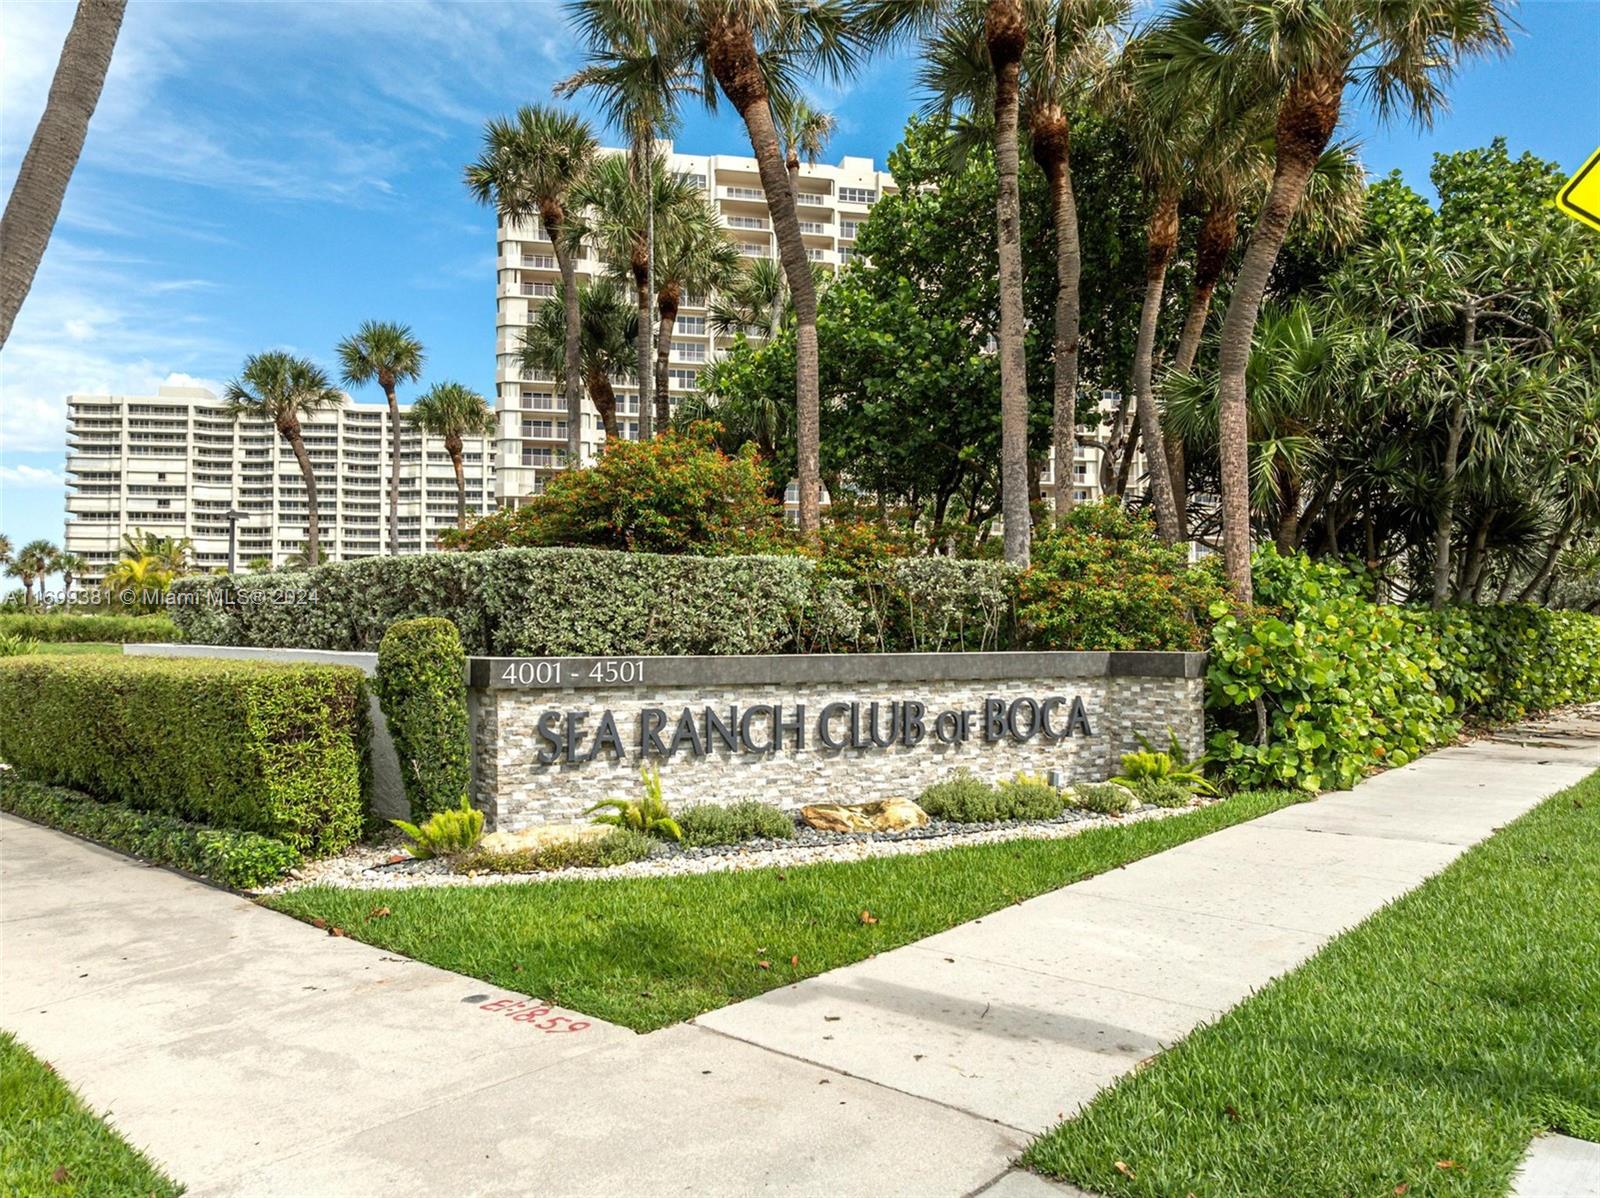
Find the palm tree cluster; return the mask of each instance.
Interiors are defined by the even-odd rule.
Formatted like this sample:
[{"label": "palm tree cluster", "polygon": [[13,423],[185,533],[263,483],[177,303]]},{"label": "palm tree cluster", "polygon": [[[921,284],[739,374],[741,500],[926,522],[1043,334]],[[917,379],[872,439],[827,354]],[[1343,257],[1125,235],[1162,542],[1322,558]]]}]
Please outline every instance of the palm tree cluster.
[{"label": "palm tree cluster", "polygon": [[[1030,453],[1020,180],[1024,147],[1047,181],[1054,252],[1051,448],[1060,514],[1070,506],[1077,409],[1082,232],[1072,182],[1071,127],[1076,113],[1096,111],[1117,123],[1147,207],[1146,283],[1129,389],[1136,432],[1114,426],[1111,469],[1125,471],[1142,436],[1151,501],[1162,536],[1183,539],[1188,522],[1183,444],[1162,429],[1163,359],[1181,375],[1197,370],[1212,300],[1243,238],[1215,353],[1221,537],[1229,581],[1248,600],[1251,523],[1246,377],[1260,309],[1285,240],[1297,225],[1314,227],[1333,244],[1351,236],[1361,174],[1349,150],[1334,140],[1349,89],[1370,97],[1380,118],[1404,113],[1425,123],[1443,103],[1443,86],[1463,59],[1507,47],[1505,0],[1184,0],[1133,27],[1130,0],[570,0],[567,8],[588,60],[558,91],[589,94],[630,140],[625,162],[599,161],[588,127],[555,109],[532,107],[486,131],[484,158],[467,169],[469,186],[510,220],[537,213],[565,258],[586,234],[639,306],[631,339],[620,325],[597,337],[585,315],[615,303],[583,304],[565,268],[559,375],[567,385],[569,437],[576,423],[578,388],[601,344],[629,341],[642,402],[662,392],[663,372],[648,370],[653,301],[661,335],[668,337],[677,300],[655,276],[673,256],[680,223],[715,222],[662,178],[653,140],[675,127],[684,104],[733,105],[748,132],[777,239],[781,271],[710,272],[715,328],[769,331],[791,311],[795,340],[794,421],[801,530],[816,531],[819,488],[818,286],[802,242],[793,196],[801,160],[820,154],[834,123],[806,103],[801,79],[845,77],[877,51],[912,40],[922,46],[928,107],[968,142],[988,146],[997,170],[998,326],[994,347],[1000,370],[1002,516],[1007,560],[1026,565],[1033,530],[1028,497],[1039,473]],[[1186,217],[1201,222],[1186,322],[1169,358],[1158,343],[1164,291]],[[555,327],[543,316],[524,353],[527,363],[556,367]],[[642,434],[667,414],[660,402],[640,414]]]},{"label": "palm tree cluster", "polygon": [[[307,538],[298,563],[312,567],[320,563],[323,550],[317,484],[312,461],[305,447],[301,420],[340,406],[345,398],[326,371],[309,358],[271,349],[248,357],[237,377],[228,383],[223,397],[232,416],[268,421],[289,446],[299,467],[307,497]],[[391,459],[388,483],[390,554],[399,554],[398,519],[401,467],[401,418],[397,385],[422,377],[425,349],[407,325],[369,320],[336,346],[346,386],[376,382],[384,393],[390,413]],[[441,381],[414,402],[405,419],[412,427],[443,440],[456,476],[458,527],[466,526],[463,437],[492,435],[496,421],[486,399],[461,383]]]}]

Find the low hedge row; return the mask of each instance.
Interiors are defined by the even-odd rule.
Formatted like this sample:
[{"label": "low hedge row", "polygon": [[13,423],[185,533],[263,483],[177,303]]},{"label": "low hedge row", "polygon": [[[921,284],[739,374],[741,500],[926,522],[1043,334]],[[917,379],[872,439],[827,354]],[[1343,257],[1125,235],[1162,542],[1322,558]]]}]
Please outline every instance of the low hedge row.
[{"label": "low hedge row", "polygon": [[1563,705],[1600,699],[1600,616],[1522,606],[1456,607],[1438,611],[1375,604],[1367,575],[1332,563],[1278,555],[1269,548],[1257,555],[1254,573],[1258,609],[1241,613],[1217,604],[1207,679],[1211,753],[1232,780],[1245,786],[1288,785],[1310,790],[1349,787],[1374,766],[1400,765],[1457,735],[1464,721],[1503,722]]},{"label": "low hedge row", "polygon": [[81,789],[97,797],[215,827],[262,833],[313,856],[340,851],[359,837],[365,817],[370,729],[365,678],[352,667],[222,660],[40,655],[0,659],[0,755],[22,778]]},{"label": "low hedge row", "polygon": [[178,625],[163,615],[138,616],[31,613],[0,613],[0,634],[43,642],[61,643],[65,642],[148,643],[176,642],[183,639]]},{"label": "low hedge row", "polygon": [[73,790],[7,777],[0,784],[0,810],[115,848],[147,861],[178,868],[235,889],[255,889],[278,882],[301,863],[300,853],[280,840],[254,833],[205,827],[169,816],[137,810],[125,803],[99,800]]}]

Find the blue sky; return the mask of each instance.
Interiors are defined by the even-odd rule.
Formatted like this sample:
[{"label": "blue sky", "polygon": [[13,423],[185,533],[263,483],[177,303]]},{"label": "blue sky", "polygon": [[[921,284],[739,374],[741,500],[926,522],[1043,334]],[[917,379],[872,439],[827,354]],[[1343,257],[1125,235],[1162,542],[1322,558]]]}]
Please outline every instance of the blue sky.
[{"label": "blue sky", "polygon": [[[221,385],[254,350],[283,346],[331,365],[333,345],[365,318],[395,319],[412,324],[428,348],[427,383],[454,378],[492,395],[494,360],[494,220],[462,190],[460,168],[475,155],[482,120],[529,100],[547,100],[551,83],[577,64],[556,2],[268,3],[133,0],[89,140],[43,266],[0,361],[0,526],[15,542],[63,536],[64,395],[74,391],[145,393],[166,379]],[[1433,152],[1481,144],[1496,135],[1574,170],[1600,142],[1600,0],[1529,0],[1511,57],[1469,65],[1451,88],[1452,108],[1428,130],[1376,127],[1364,111],[1348,113],[1345,132],[1359,136],[1374,174],[1399,167],[1422,189]],[[0,17],[0,185],[8,189],[36,121],[72,11],[71,3],[11,0]],[[913,92],[914,63],[905,57],[872,65],[845,86],[817,88],[816,98],[841,117],[832,152],[884,159],[918,100]],[[677,140],[698,152],[749,151],[736,116],[692,113]]]}]

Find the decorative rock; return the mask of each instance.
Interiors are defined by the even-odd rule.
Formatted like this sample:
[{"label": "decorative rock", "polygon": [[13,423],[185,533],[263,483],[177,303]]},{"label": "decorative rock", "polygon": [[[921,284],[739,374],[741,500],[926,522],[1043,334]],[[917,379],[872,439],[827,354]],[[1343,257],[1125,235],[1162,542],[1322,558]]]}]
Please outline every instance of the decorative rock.
[{"label": "decorative rock", "polygon": [[824,831],[843,833],[903,831],[927,826],[929,815],[915,803],[906,799],[896,798],[855,805],[829,804],[810,805],[800,808],[800,819],[807,826]]},{"label": "decorative rock", "polygon": [[484,850],[497,853],[536,849],[557,843],[594,840],[602,838],[614,829],[609,825],[543,824],[512,832],[497,832],[486,834],[479,845]]}]

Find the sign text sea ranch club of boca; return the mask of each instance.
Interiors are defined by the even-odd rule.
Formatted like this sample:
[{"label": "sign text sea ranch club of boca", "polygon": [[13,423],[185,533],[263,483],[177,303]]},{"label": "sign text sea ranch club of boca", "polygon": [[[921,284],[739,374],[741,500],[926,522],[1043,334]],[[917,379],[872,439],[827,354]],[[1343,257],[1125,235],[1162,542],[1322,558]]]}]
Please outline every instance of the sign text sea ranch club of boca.
[{"label": "sign text sea ranch club of boca", "polygon": [[681,753],[700,758],[720,749],[742,754],[773,754],[815,746],[827,751],[909,749],[927,741],[950,746],[971,741],[1062,741],[1072,736],[1094,736],[1082,698],[1054,695],[1044,697],[986,698],[980,708],[932,710],[922,700],[837,701],[824,704],[812,717],[805,703],[683,707],[673,716],[665,707],[639,708],[625,736],[612,709],[548,709],[538,717],[539,765],[580,764],[604,756],[615,762],[629,756],[666,758]]}]

